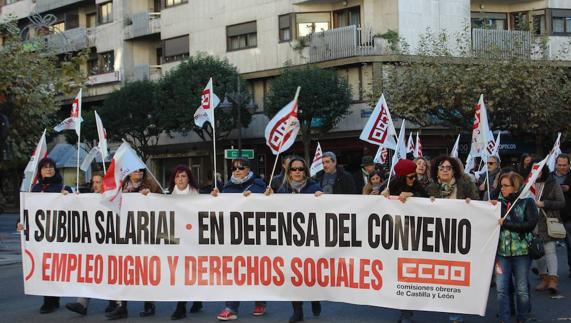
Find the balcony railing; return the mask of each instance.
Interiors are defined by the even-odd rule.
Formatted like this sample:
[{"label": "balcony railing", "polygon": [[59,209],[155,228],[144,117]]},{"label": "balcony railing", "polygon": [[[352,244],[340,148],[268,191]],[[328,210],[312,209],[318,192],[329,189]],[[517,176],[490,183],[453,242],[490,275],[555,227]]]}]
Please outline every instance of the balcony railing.
[{"label": "balcony railing", "polygon": [[135,81],[144,80],[158,81],[162,76],[162,65],[149,65],[143,64],[141,65],[135,65],[133,73],[133,77]]},{"label": "balcony railing", "polygon": [[76,3],[78,3],[83,1],[85,0],[35,0],[36,4],[36,9],[35,7],[36,12],[40,13],[56,9]]},{"label": "balcony railing", "polygon": [[351,25],[351,26],[337,28],[321,32],[312,33],[308,36],[309,52],[309,59],[310,63],[356,56],[376,55],[389,54],[388,42],[376,36],[371,27],[363,27]]},{"label": "balcony railing", "polygon": [[160,33],[161,29],[160,13],[155,13],[144,11],[132,15],[130,19],[130,24],[126,25],[124,31],[124,39],[130,39],[145,36],[152,34]]},{"label": "balcony railing", "polygon": [[87,29],[83,27],[79,27],[61,32],[59,32],[45,36],[44,37],[47,47],[53,51],[58,54],[69,52],[78,51],[85,48],[92,46],[94,42],[94,38],[91,30]]},{"label": "balcony railing", "polygon": [[531,57],[532,53],[532,37],[531,32],[527,31],[507,30],[500,30],[478,29],[472,29],[472,47],[475,55],[482,57],[496,57],[500,58],[521,57]]},{"label": "balcony railing", "polygon": [[111,72],[100,74],[90,76],[89,75],[87,84],[90,85],[94,85],[103,84],[107,83],[118,82],[122,80],[120,71],[114,71],[112,72]]}]

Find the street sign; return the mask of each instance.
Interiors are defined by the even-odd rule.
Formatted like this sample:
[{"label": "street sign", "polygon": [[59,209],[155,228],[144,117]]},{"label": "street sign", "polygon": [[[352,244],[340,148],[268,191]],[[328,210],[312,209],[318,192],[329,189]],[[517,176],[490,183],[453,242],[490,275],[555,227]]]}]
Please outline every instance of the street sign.
[{"label": "street sign", "polygon": [[[225,159],[234,159],[239,157],[238,153],[239,149],[225,149],[224,151]],[[241,157],[249,159],[254,159],[254,150],[252,149],[242,149],[241,152]]]}]

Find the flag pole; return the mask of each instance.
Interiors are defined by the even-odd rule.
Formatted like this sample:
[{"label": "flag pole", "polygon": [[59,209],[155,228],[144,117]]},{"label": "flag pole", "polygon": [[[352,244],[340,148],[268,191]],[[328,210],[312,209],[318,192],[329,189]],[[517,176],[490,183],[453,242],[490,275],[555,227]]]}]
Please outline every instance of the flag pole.
[{"label": "flag pole", "polygon": [[487,163],[489,160],[489,156],[486,155],[486,165],[483,167],[486,167],[486,176],[487,190],[488,200],[490,200],[490,188],[489,173],[487,165]]},{"label": "flag pole", "polygon": [[[389,187],[391,178],[394,165],[394,154],[393,157],[391,160],[391,165],[389,171],[389,177],[388,177],[386,189],[389,191],[389,195],[390,194],[390,190]],[[397,143],[395,151],[394,150],[395,156],[397,153],[399,148],[400,142],[400,137],[401,136],[397,137]],[[404,118],[401,126],[402,128],[404,125]],[[400,130],[399,131],[400,133]]]},{"label": "flag pole", "polygon": [[[213,133],[213,164],[214,166],[213,175],[214,189],[218,189],[217,186],[217,171],[216,152],[216,138],[215,125],[215,121],[212,121],[211,124],[212,129]],[[213,117],[214,115],[214,110],[213,112]]]},{"label": "flag pole", "polygon": [[[268,187],[271,187],[271,183],[272,183],[275,171],[277,164],[277,162],[281,153],[281,149],[284,143],[282,138],[278,149],[278,153],[276,156],[273,167],[272,171],[268,185]],[[294,101],[297,106],[297,102],[301,87],[299,86],[298,86],[294,97]]]},{"label": "flag pole", "polygon": [[106,167],[104,158],[102,153],[101,152],[102,160],[102,164],[104,172],[104,176],[106,173]]}]

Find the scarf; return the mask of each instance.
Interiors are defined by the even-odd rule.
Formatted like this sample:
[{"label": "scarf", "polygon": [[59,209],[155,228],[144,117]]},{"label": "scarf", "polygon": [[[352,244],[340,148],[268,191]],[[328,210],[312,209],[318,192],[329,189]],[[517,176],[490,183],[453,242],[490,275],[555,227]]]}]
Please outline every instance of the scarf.
[{"label": "scarf", "polygon": [[456,199],[456,183],[455,178],[452,178],[450,182],[448,183],[443,183],[439,181],[439,188],[441,193],[441,197],[444,198]]},{"label": "scarf", "polygon": [[231,176],[230,181],[234,184],[239,185],[244,183],[250,180],[254,175],[252,171],[249,171],[249,172],[245,177],[240,179],[235,177],[234,175]]},{"label": "scarf", "polygon": [[293,193],[300,193],[301,190],[306,186],[307,182],[307,178],[302,181],[301,182],[292,180],[290,184]]},{"label": "scarf", "polygon": [[190,185],[187,185],[185,189],[181,190],[175,185],[172,192],[173,195],[182,195],[189,194],[190,190]]}]

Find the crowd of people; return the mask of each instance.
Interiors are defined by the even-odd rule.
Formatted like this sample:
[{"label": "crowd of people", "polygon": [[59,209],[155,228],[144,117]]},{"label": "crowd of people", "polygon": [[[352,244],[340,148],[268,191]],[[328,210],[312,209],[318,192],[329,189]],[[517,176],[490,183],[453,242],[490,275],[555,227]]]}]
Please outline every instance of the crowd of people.
[{"label": "crowd of people", "polygon": [[[461,199],[469,203],[473,200],[487,200],[493,204],[500,204],[502,217],[498,222],[501,226],[495,265],[493,283],[497,291],[498,316],[501,323],[511,322],[511,315],[515,314],[517,322],[525,322],[531,310],[530,291],[530,272],[535,272],[538,276],[536,291],[558,294],[558,260],[556,252],[557,244],[564,242],[567,250],[567,262],[571,279],[571,180],[569,155],[562,154],[557,157],[555,171],[550,173],[546,167],[537,181],[535,198],[518,198],[533,165],[533,156],[525,154],[518,165],[502,168],[498,157],[489,157],[485,165],[488,170],[480,173],[476,169],[467,173],[459,159],[444,155],[430,160],[423,158],[413,160],[401,159],[394,166],[394,172],[390,177],[387,169],[375,164],[371,156],[363,156],[360,170],[351,175],[338,164],[336,154],[326,151],[323,155],[323,170],[310,178],[309,168],[304,158],[294,155],[282,157],[282,171],[270,180],[269,185],[253,172],[248,159],[238,158],[232,161],[232,174],[226,183],[220,183],[219,187],[200,188],[188,166],[180,165],[173,169],[168,188],[168,194],[210,194],[215,197],[227,193],[240,193],[247,197],[252,194],[312,194],[318,197],[324,194],[353,194],[395,196],[404,203],[411,197],[438,199]],[[64,185],[53,160],[46,158],[40,161],[38,169],[39,182],[33,186],[32,192],[60,193],[67,194],[72,190]],[[130,174],[123,187],[124,193],[162,193],[156,182],[147,176],[146,170],[142,169]],[[105,312],[108,319],[119,319],[128,317],[127,301],[110,300]],[[547,221],[554,218],[565,224],[567,236],[560,241],[550,236],[547,229]],[[228,301],[216,317],[223,321],[237,319],[240,302]],[[529,246],[536,236],[544,243],[545,255],[539,259],[531,261]],[[86,316],[89,302],[88,298],[78,298],[76,302],[66,304],[66,309]],[[303,303],[301,299],[292,303],[292,314],[288,322],[298,322],[304,320]],[[59,298],[46,296],[40,309],[40,313],[50,313],[59,307]],[[170,319],[177,320],[186,317],[186,301],[177,302]],[[91,192],[102,193],[102,174],[95,174],[92,179]],[[266,301],[255,301],[252,316],[262,316],[266,312]],[[155,314],[155,302],[149,301],[144,303],[140,316],[150,316]],[[405,323],[412,322],[414,311],[402,310],[398,322]],[[319,316],[321,312],[321,302],[311,301],[311,308],[313,316]],[[200,312],[203,306],[203,302],[193,302],[189,313]],[[463,322],[463,315],[450,313],[449,322]]]}]

